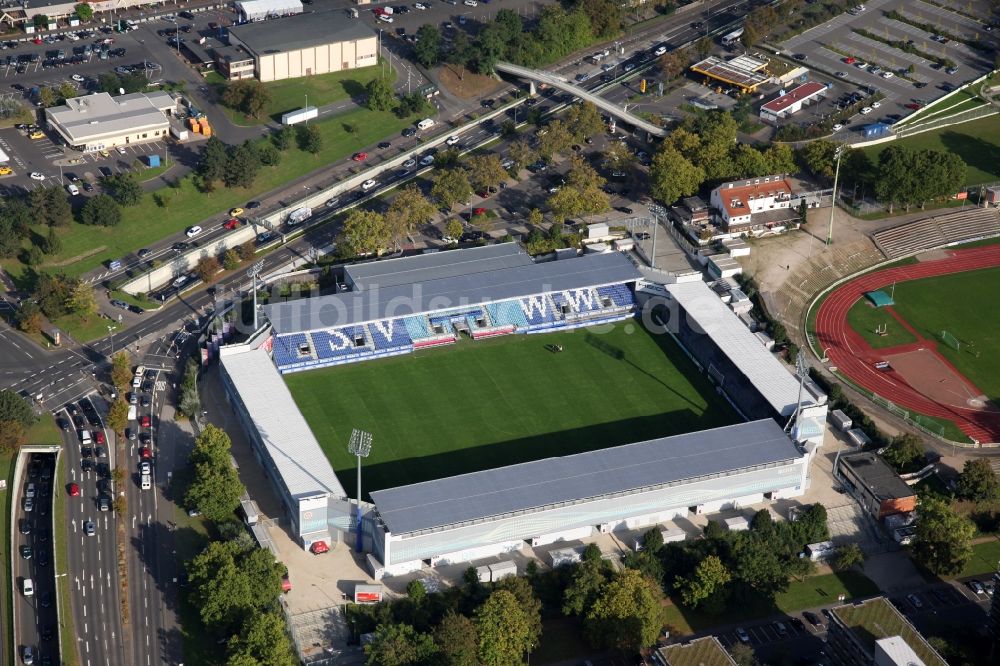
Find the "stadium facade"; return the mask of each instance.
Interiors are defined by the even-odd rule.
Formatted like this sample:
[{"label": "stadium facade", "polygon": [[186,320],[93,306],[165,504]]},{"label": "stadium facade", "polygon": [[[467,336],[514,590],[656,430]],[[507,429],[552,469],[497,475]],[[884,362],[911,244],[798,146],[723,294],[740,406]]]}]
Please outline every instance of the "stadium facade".
[{"label": "stadium facade", "polygon": [[808,463],[822,440],[826,398],[813,387],[800,394],[799,382],[702,283],[665,285],[648,282],[625,254],[618,252],[536,263],[514,243],[359,264],[345,269],[348,292],[266,306],[267,325],[245,344],[225,346],[220,355],[226,392],[283,504],[294,534],[307,549],[314,541],[353,541],[354,521],[351,502],[283,382],[282,374],[406,353],[467,339],[563,330],[630,319],[659,307],[653,322],[661,322],[746,419],[746,423],[372,492],[362,524],[365,548],[374,554],[373,569],[390,576],[432,565],[460,562],[621,529],[636,529],[690,514],[709,513],[802,494],[808,486]]}]

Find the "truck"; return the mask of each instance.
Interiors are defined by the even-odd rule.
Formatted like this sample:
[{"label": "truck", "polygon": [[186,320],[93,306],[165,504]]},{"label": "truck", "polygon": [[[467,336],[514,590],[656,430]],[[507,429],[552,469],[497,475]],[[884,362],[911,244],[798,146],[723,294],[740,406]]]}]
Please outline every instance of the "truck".
[{"label": "truck", "polygon": [[728,47],[736,44],[740,39],[744,31],[745,30],[741,27],[727,34],[721,38],[720,43],[724,46]]},{"label": "truck", "polygon": [[354,592],[354,603],[359,604],[372,604],[382,602],[383,590],[381,585],[367,584],[356,584]]},{"label": "truck", "polygon": [[304,207],[292,211],[288,216],[286,223],[289,226],[295,226],[309,219],[312,215],[312,208]]},{"label": "truck", "polygon": [[283,114],[281,120],[282,125],[292,125],[304,122],[318,117],[318,107],[310,106],[291,111]]},{"label": "truck", "polygon": [[137,411],[135,405],[130,405],[128,409],[128,413],[127,418],[129,421],[133,421],[137,420]]}]

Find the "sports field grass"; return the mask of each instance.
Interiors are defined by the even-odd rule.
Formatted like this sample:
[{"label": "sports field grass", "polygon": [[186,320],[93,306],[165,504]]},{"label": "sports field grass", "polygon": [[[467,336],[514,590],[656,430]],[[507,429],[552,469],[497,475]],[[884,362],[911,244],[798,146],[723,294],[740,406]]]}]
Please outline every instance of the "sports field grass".
[{"label": "sports field grass", "polygon": [[916,150],[929,149],[940,150],[958,154],[968,165],[966,185],[976,185],[1000,180],[1000,116],[995,115],[989,117],[918,134],[895,141],[861,149],[876,164],[879,154],[888,146],[900,146]]},{"label": "sports field grass", "polygon": [[991,295],[1000,291],[1000,268],[992,268],[912,281],[897,283],[895,291],[895,309],[921,336],[941,342],[941,331],[946,330],[963,342],[960,351],[940,343],[937,348],[961,372],[993,400],[1000,400],[1000,330],[994,308],[989,304]]},{"label": "sports field grass", "polygon": [[[373,432],[373,449],[363,468],[365,492],[548,457],[581,452],[734,423],[740,419],[668,336],[653,336],[632,322],[613,327],[475,341],[396,357],[289,375],[286,384],[350,495],[354,495],[355,461],[346,448],[353,427]],[[563,345],[563,352],[548,352],[547,345]]]},{"label": "sports field grass", "polygon": [[[871,305],[867,298],[862,297],[850,309],[847,316],[848,322],[852,329],[861,335],[874,350],[908,343],[916,341],[915,337],[895,318],[885,308],[876,308]],[[886,335],[880,335],[875,333],[876,328],[885,326]]]}]

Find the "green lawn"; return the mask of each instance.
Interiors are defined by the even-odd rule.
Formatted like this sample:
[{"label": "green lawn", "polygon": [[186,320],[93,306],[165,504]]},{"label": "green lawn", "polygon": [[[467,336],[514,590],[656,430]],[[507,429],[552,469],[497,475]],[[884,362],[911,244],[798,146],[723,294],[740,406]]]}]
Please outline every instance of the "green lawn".
[{"label": "green lawn", "polygon": [[[364,68],[265,83],[264,85],[270,95],[270,100],[259,119],[250,118],[239,112],[226,108],[226,113],[234,123],[245,126],[261,124],[271,119],[279,123],[283,113],[308,106],[321,107],[344,99],[362,97],[369,82],[384,74],[388,75],[390,84],[395,83],[395,70],[391,68],[384,68],[381,64]],[[214,73],[206,77],[206,81],[221,93],[227,83],[220,75]]]},{"label": "green lawn", "polygon": [[62,663],[66,666],[74,666],[78,663],[76,633],[72,611],[70,578],[68,574],[68,532],[64,527],[66,523],[66,511],[67,493],[59,491],[66,485],[65,464],[59,464],[56,469],[53,498],[53,511],[56,528],[53,532],[53,540],[55,551],[55,561],[58,590],[58,600],[60,612],[60,622],[58,628]]},{"label": "green lawn", "polygon": [[[364,464],[365,490],[375,490],[554,456],[559,456],[734,423],[739,419],[668,336],[655,336],[630,322],[606,328],[469,342],[392,358],[290,375],[285,382],[350,495],[354,493],[355,459],[346,451],[352,428],[368,429],[375,436],[372,452]],[[562,353],[548,352],[546,345],[563,345]]]},{"label": "green lawn", "polygon": [[880,144],[861,149],[873,162],[877,163],[878,155],[888,146],[901,146],[917,150],[924,149],[941,150],[958,154],[968,165],[967,186],[1000,181],[1000,114],[989,117],[919,134],[892,142]]},{"label": "green lawn", "polygon": [[[900,126],[914,124],[918,121],[923,122],[934,117],[941,117],[955,113],[977,105],[981,105],[985,103],[972,89],[964,89],[945,99],[939,99],[908,116],[900,122]],[[979,103],[971,106],[967,104],[972,101]]]},{"label": "green lawn", "polygon": [[836,602],[839,595],[844,594],[847,600],[875,595],[879,591],[875,583],[863,574],[854,570],[814,576],[802,582],[793,580],[786,591],[777,595],[773,603],[769,600],[759,599],[747,603],[731,604],[722,614],[712,615],[676,605],[668,606],[665,610],[667,625],[684,634],[703,631],[719,625],[752,621],[783,613],[790,613]]},{"label": "green lawn", "polygon": [[[218,214],[325,166],[399,131],[413,122],[413,118],[401,119],[390,113],[356,109],[315,123],[323,137],[323,148],[316,156],[293,148],[284,154],[279,166],[262,168],[253,187],[231,189],[220,187],[210,193],[199,191],[190,177],[182,178],[176,187],[163,188],[154,193],[146,193],[138,206],[123,209],[122,224],[113,228],[97,228],[75,223],[58,231],[62,244],[62,252],[48,259],[41,269],[77,276],[137,250]],[[25,267],[15,259],[6,259],[1,266],[16,279],[24,277]],[[44,235],[48,229],[39,227],[34,230]]]},{"label": "green lawn", "polygon": [[897,283],[895,291],[895,309],[919,333],[925,337],[939,341],[942,330],[946,330],[963,342],[960,352],[944,344],[938,344],[938,350],[991,399],[1000,399],[1000,330],[991,314],[993,310],[978,303],[978,295],[996,293],[1000,288],[1000,268],[994,268]]},{"label": "green lawn", "polygon": [[14,495],[13,482],[13,456],[8,453],[1,453],[0,458],[0,479],[6,480],[8,489],[0,493],[0,541],[3,545],[0,549],[4,564],[0,569],[0,585],[2,589],[0,595],[3,605],[5,622],[1,635],[5,638],[0,643],[5,644],[4,653],[0,660],[10,663],[15,663],[13,621],[13,600],[12,593],[15,583],[9,579],[11,572],[10,564],[11,546],[11,536],[8,519],[11,514],[11,502]]},{"label": "green lawn", "polygon": [[[884,308],[876,308],[871,305],[867,298],[862,297],[849,310],[847,319],[850,326],[858,333],[875,349],[885,348],[917,341],[915,337],[895,318]],[[875,328],[885,326],[886,335],[875,334]]]},{"label": "green lawn", "polygon": [[963,577],[986,574],[997,571],[997,563],[1000,562],[1000,539],[992,538],[990,540],[975,544],[973,547],[973,554],[970,560],[959,575],[959,577]]}]

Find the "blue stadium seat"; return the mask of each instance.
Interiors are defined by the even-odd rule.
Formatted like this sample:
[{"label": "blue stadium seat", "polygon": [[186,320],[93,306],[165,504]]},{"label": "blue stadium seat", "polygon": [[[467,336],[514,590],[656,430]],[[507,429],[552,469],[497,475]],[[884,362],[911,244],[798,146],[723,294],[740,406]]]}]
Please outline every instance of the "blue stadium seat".
[{"label": "blue stadium seat", "polygon": [[397,349],[408,346],[412,347],[412,340],[407,327],[402,319],[393,319],[370,323],[366,326],[370,334],[369,339],[374,343],[375,349],[379,351]]},{"label": "blue stadium seat", "polygon": [[305,334],[301,333],[287,335],[275,336],[273,343],[273,359],[277,367],[282,368],[297,364],[311,360],[311,357],[301,357],[299,354],[299,349],[301,345],[308,344],[308,340]]},{"label": "blue stadium seat", "polygon": [[555,322],[557,318],[551,299],[541,295],[531,297],[523,298],[518,301],[526,320],[527,324],[531,326]]},{"label": "blue stadium seat", "polygon": [[564,292],[565,296],[573,311],[581,313],[586,313],[603,309],[599,299],[592,289],[582,289],[580,290],[572,290]]},{"label": "blue stadium seat", "polygon": [[434,333],[430,329],[429,324],[425,315],[412,316],[407,317],[402,320],[411,340],[418,340],[433,337]]},{"label": "blue stadium seat", "polygon": [[523,309],[518,301],[502,301],[502,302],[486,304],[486,308],[494,326],[498,327],[511,325],[522,328],[528,325]]},{"label": "blue stadium seat", "polygon": [[598,287],[597,291],[600,296],[610,298],[616,307],[631,307],[635,305],[634,297],[632,291],[628,285],[622,284]]},{"label": "blue stadium seat", "polygon": [[349,356],[363,354],[371,350],[367,345],[359,347],[355,343],[355,334],[363,334],[364,328],[359,326],[350,326],[342,329],[332,329],[325,331],[316,331],[311,334],[315,344],[317,357],[321,360],[332,359]]}]

